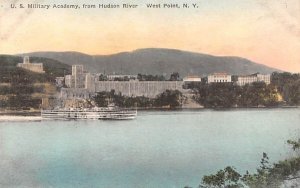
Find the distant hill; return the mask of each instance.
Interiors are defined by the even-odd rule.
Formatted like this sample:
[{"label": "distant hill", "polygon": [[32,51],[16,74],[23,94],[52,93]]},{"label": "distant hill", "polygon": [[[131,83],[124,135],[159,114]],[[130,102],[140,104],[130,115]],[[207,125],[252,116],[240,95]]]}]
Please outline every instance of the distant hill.
[{"label": "distant hill", "polygon": [[79,64],[85,65],[86,69],[91,72],[105,72],[109,74],[113,73],[128,74],[138,74],[136,73],[149,74],[168,75],[174,72],[179,72],[181,76],[184,76],[190,74],[204,75],[215,72],[227,72],[231,74],[249,74],[257,72],[264,73],[269,73],[280,70],[250,61],[244,58],[237,57],[215,56],[204,54],[171,49],[149,48],[147,49],[141,49],[130,52],[125,52],[109,55],[91,55],[75,52],[36,52],[25,54],[30,56],[43,57],[57,60],[68,65]]}]

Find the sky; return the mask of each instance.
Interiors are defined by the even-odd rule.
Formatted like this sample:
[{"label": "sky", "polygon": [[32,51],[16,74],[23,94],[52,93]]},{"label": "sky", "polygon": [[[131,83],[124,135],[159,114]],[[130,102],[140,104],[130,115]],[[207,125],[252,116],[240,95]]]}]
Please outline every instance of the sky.
[{"label": "sky", "polygon": [[[25,1],[13,0],[0,0],[0,54],[14,54],[38,51],[76,51],[94,55],[101,55],[112,54],[125,51],[131,51],[141,48],[170,48],[222,56],[240,56],[261,64],[291,72],[300,72],[300,0],[184,0],[174,0],[170,1],[164,0],[72,0],[29,0]],[[139,5],[137,9],[82,9],[77,10],[69,9],[10,9],[11,4],[24,4],[25,6],[29,3],[48,4],[53,5],[54,3],[61,4],[108,4],[113,2],[119,4],[127,3]],[[165,4],[169,2],[181,4],[186,3],[190,4],[196,3],[199,8],[179,9],[150,9],[145,7],[147,3]]]}]

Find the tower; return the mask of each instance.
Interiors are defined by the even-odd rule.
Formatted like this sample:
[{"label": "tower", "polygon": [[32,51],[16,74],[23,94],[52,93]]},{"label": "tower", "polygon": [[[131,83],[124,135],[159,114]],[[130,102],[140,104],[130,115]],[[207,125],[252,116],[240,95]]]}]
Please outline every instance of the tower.
[{"label": "tower", "polygon": [[25,56],[23,59],[23,63],[26,64],[30,64],[29,56]]}]

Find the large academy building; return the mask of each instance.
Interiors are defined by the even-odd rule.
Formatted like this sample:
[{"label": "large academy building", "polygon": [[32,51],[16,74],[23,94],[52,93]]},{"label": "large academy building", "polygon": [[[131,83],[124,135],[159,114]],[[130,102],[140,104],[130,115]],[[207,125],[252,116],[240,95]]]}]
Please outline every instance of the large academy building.
[{"label": "large academy building", "polygon": [[[182,92],[182,93],[186,93],[188,89],[184,89],[184,83],[198,82],[215,83],[228,83],[232,82],[232,75],[225,73],[214,73],[209,75],[204,79],[197,76],[188,76],[183,79],[183,81],[139,81],[136,75],[107,75],[107,80],[101,82],[99,78],[101,74],[92,74],[85,71],[83,65],[72,65],[72,74],[64,76],[66,88],[61,88],[60,98],[65,99],[69,99],[80,98],[87,99],[93,96],[98,92],[104,91],[109,92],[113,89],[117,93],[127,96],[143,96],[151,98],[155,98],[159,94],[167,90],[178,90]],[[251,75],[243,76],[238,76],[238,79],[235,83],[241,86],[255,82],[265,82],[266,84],[270,84],[270,75],[264,75],[256,73]],[[123,81],[115,81],[117,80],[121,80]]]},{"label": "large academy building", "polygon": [[[62,88],[61,90],[60,97],[64,99],[75,98],[83,98],[87,99],[93,96],[98,92],[105,91],[109,92],[114,89],[116,93],[121,93],[126,96],[143,96],[151,98],[155,98],[159,94],[167,90],[176,90],[183,91],[183,81],[139,81],[136,79],[132,79],[128,81],[99,81],[99,75],[85,72],[82,65],[72,65],[72,75],[65,75],[65,84],[68,88]],[[124,75],[127,77],[136,77],[133,75]],[[120,75],[117,76],[120,77]]]}]

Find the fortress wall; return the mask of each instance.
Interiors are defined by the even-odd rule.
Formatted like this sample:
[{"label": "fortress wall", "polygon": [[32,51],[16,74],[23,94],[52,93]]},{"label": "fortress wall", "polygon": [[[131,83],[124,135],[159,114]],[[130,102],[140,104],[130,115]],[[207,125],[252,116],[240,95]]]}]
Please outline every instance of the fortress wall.
[{"label": "fortress wall", "polygon": [[97,92],[101,92],[104,91],[109,92],[114,89],[116,93],[122,92],[121,93],[126,96],[143,96],[151,98],[155,98],[159,94],[167,90],[178,90],[183,92],[182,84],[183,86],[183,81],[97,81],[93,84],[88,84],[85,89],[81,88],[61,88],[61,98],[67,99],[68,98],[88,98],[92,96]]},{"label": "fortress wall", "polygon": [[121,92],[123,95],[130,96],[143,96],[152,98],[168,89],[171,90],[177,90],[181,91],[184,89],[182,88],[183,82],[181,81],[97,81],[95,84],[95,92],[106,91],[110,92],[109,91],[113,90],[117,93]]},{"label": "fortress wall", "polygon": [[29,63],[25,64],[26,63],[21,63],[17,64],[17,66],[18,67],[29,70],[34,72],[41,73],[45,73],[43,69],[43,64],[41,63],[32,63],[34,64]]}]

